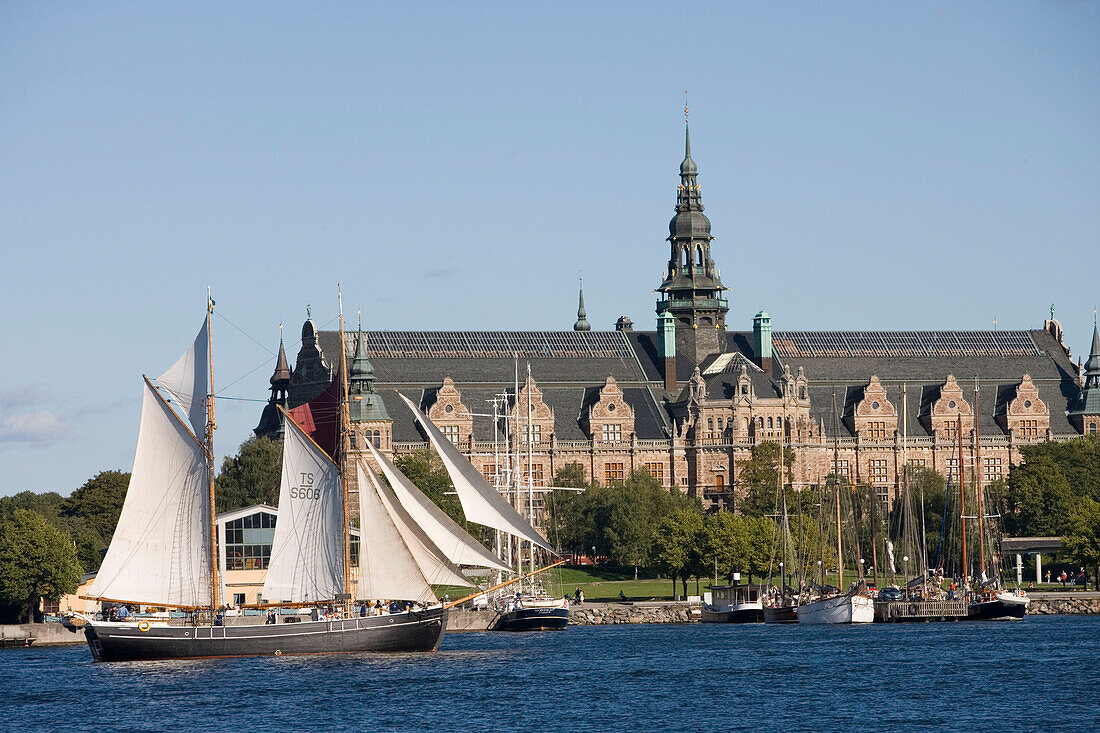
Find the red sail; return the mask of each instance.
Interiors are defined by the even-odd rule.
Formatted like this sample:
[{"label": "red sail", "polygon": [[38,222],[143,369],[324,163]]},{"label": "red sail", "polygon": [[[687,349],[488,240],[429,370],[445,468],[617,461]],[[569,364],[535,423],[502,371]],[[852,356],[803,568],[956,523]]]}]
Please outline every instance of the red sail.
[{"label": "red sail", "polygon": [[335,461],[337,457],[339,422],[340,379],[335,379],[325,391],[310,401],[288,411],[289,415],[318,446]]}]

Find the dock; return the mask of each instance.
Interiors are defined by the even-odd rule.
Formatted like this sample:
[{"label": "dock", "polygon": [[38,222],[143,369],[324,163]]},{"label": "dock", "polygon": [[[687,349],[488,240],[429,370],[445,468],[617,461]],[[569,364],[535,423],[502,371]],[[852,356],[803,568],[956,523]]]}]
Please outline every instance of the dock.
[{"label": "dock", "polygon": [[964,600],[928,600],[912,601],[901,600],[897,601],[875,601],[874,605],[875,615],[875,622],[911,622],[965,620],[968,616],[968,603]]}]

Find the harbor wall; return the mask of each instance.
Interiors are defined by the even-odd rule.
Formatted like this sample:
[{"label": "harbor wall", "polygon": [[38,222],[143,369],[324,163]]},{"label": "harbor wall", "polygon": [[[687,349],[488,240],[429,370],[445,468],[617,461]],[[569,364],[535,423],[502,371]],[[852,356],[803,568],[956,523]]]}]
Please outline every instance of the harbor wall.
[{"label": "harbor wall", "polygon": [[73,644],[86,644],[84,633],[80,632],[71,632],[59,623],[52,623],[8,625],[0,625],[0,646],[11,646]]}]

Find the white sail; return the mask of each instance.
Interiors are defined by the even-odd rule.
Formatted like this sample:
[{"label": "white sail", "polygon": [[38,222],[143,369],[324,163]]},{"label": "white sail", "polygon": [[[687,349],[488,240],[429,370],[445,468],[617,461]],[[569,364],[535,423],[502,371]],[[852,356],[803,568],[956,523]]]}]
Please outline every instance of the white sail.
[{"label": "white sail", "polygon": [[141,423],[132,473],[124,504],[111,544],[89,592],[92,597],[149,604],[194,607],[211,605],[210,511],[207,467],[204,450],[173,411],[146,380],[143,400]]},{"label": "white sail", "polygon": [[510,568],[498,559],[478,541],[471,536],[396,468],[397,467],[368,440],[367,445],[390,485],[399,502],[415,522],[453,564],[489,568],[511,573]]},{"label": "white sail", "polygon": [[371,470],[357,460],[361,538],[359,558],[360,565],[357,597],[361,599],[383,599],[414,600],[429,603],[437,601],[430,584],[472,586],[470,582],[454,567],[401,507],[395,495],[378,481]]},{"label": "white sail", "polygon": [[519,514],[488,482],[485,478],[414,404],[403,395],[399,395],[413,412],[425,431],[440,457],[454,485],[467,520],[495,528],[513,535],[553,552],[547,541],[532,527]]},{"label": "white sail", "polygon": [[205,402],[209,392],[209,358],[210,352],[209,329],[209,320],[206,318],[193,344],[164,374],[157,378],[158,384],[169,393],[187,416],[195,435],[202,438],[205,433],[207,419]]},{"label": "white sail", "polygon": [[262,597],[267,602],[307,603],[331,600],[343,593],[344,563],[344,542],[342,485],[338,468],[324,452],[318,448],[292,419],[286,418],[283,451],[283,463],[277,522]]}]

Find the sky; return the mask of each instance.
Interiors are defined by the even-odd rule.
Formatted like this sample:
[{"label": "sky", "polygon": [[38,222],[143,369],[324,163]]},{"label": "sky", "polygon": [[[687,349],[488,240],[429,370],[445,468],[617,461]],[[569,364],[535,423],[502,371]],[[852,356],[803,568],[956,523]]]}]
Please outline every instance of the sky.
[{"label": "sky", "polygon": [[713,256],[728,287],[730,330],[749,330],[753,313],[765,307],[778,330],[1040,329],[1053,304],[1075,357],[1087,353],[1100,291],[1100,4],[1087,2],[493,3],[5,2],[0,10],[0,496],[25,490],[70,492],[99,471],[131,467],[144,373],[156,377],[177,359],[202,325],[207,287],[213,292],[218,456],[233,454],[258,421],[283,324],[292,361],[307,305],[321,328],[334,328],[340,282],[346,316],[371,330],[569,330],[576,317],[578,271],[582,269],[588,321],[609,330],[620,314],[651,331],[683,151],[685,90],[704,206],[713,224]]}]

